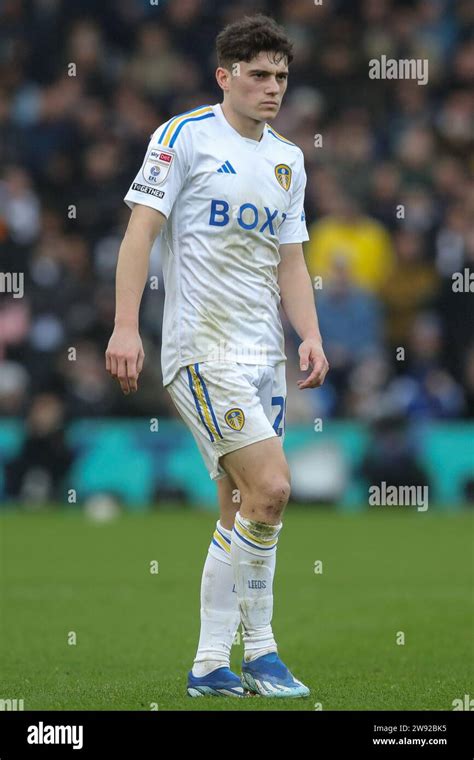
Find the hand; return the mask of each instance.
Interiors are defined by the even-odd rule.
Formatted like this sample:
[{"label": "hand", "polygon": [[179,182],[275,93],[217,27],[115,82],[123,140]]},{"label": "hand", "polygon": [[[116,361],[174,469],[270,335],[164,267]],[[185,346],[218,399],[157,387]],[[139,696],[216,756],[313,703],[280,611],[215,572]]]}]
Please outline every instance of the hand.
[{"label": "hand", "polygon": [[138,377],[142,369],[145,356],[143,349],[142,342],[138,330],[134,327],[122,326],[118,327],[116,326],[110,339],[105,353],[106,361],[106,369],[112,376],[117,378],[124,394],[127,395],[131,392],[136,392],[138,388]]},{"label": "hand", "polygon": [[304,380],[297,380],[298,389],[312,388],[321,386],[329,369],[329,365],[326,358],[320,341],[314,338],[308,338],[301,343],[298,350],[300,358],[300,370],[304,371],[308,369],[310,363],[312,366],[312,370],[309,376]]}]

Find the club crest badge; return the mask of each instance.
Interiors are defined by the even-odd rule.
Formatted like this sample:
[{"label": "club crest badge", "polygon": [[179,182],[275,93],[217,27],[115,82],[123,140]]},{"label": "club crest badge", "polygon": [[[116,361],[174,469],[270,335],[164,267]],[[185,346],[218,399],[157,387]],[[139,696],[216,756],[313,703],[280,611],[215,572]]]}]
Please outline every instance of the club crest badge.
[{"label": "club crest badge", "polygon": [[156,186],[163,183],[166,179],[169,173],[172,162],[174,158],[174,154],[166,150],[162,150],[159,146],[150,149],[147,155],[143,166],[142,173],[145,181],[149,184]]},{"label": "club crest badge", "polygon": [[288,165],[284,164],[278,164],[275,168],[275,174],[277,181],[287,192],[290,188],[292,177],[292,169]]},{"label": "club crest badge", "polygon": [[245,416],[243,410],[239,408],[232,408],[225,413],[225,420],[228,426],[232,428],[233,430],[240,431],[243,427],[245,423]]}]

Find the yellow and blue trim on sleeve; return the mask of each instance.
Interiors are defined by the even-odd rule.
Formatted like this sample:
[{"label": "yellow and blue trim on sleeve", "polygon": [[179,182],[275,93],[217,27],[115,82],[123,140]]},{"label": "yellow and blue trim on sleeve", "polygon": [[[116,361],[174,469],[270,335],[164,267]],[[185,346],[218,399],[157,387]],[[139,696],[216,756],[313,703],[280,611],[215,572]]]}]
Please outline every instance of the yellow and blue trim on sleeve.
[{"label": "yellow and blue trim on sleeve", "polygon": [[276,131],[273,127],[270,127],[267,123],[268,132],[275,138],[287,144],[297,147],[294,143],[290,141],[282,135]]},{"label": "yellow and blue trim on sleeve", "polygon": [[200,121],[204,119],[211,118],[215,116],[211,106],[203,106],[179,115],[167,122],[158,138],[158,143],[164,147],[174,148],[173,147],[183,127],[187,122]]}]

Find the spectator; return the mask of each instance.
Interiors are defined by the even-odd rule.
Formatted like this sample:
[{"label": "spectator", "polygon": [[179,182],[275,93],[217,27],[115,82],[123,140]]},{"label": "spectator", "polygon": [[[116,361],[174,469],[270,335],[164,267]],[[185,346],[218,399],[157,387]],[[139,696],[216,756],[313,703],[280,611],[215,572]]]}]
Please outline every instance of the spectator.
[{"label": "spectator", "polygon": [[341,192],[334,200],[333,213],[310,226],[309,230],[310,240],[305,246],[305,253],[309,271],[311,276],[329,277],[334,265],[335,260],[345,260],[352,281],[358,286],[364,288],[372,293],[378,293],[384,285],[393,268],[394,261],[391,241],[388,233],[379,222],[366,216],[362,212],[358,203],[353,199]]},{"label": "spectator", "polygon": [[46,504],[53,500],[64,500],[64,491],[65,477],[72,462],[72,453],[66,443],[63,425],[64,419],[63,405],[59,398],[51,394],[40,394],[33,398],[27,421],[27,434],[20,451],[14,459],[7,463],[5,470],[6,482],[6,492],[8,497],[27,501],[28,503]]}]

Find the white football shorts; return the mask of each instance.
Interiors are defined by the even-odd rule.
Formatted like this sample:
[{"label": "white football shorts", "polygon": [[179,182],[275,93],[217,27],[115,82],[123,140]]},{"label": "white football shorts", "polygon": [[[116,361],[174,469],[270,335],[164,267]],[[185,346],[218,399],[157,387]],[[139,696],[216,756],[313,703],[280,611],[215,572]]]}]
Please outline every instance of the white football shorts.
[{"label": "white football shorts", "polygon": [[212,480],[226,477],[226,472],[219,463],[219,457],[253,443],[278,435],[283,443],[285,428],[286,380],[285,370],[286,362],[282,361],[274,366],[249,364],[237,362],[204,361],[180,368],[171,383],[166,386],[177,409],[196,441]]}]

